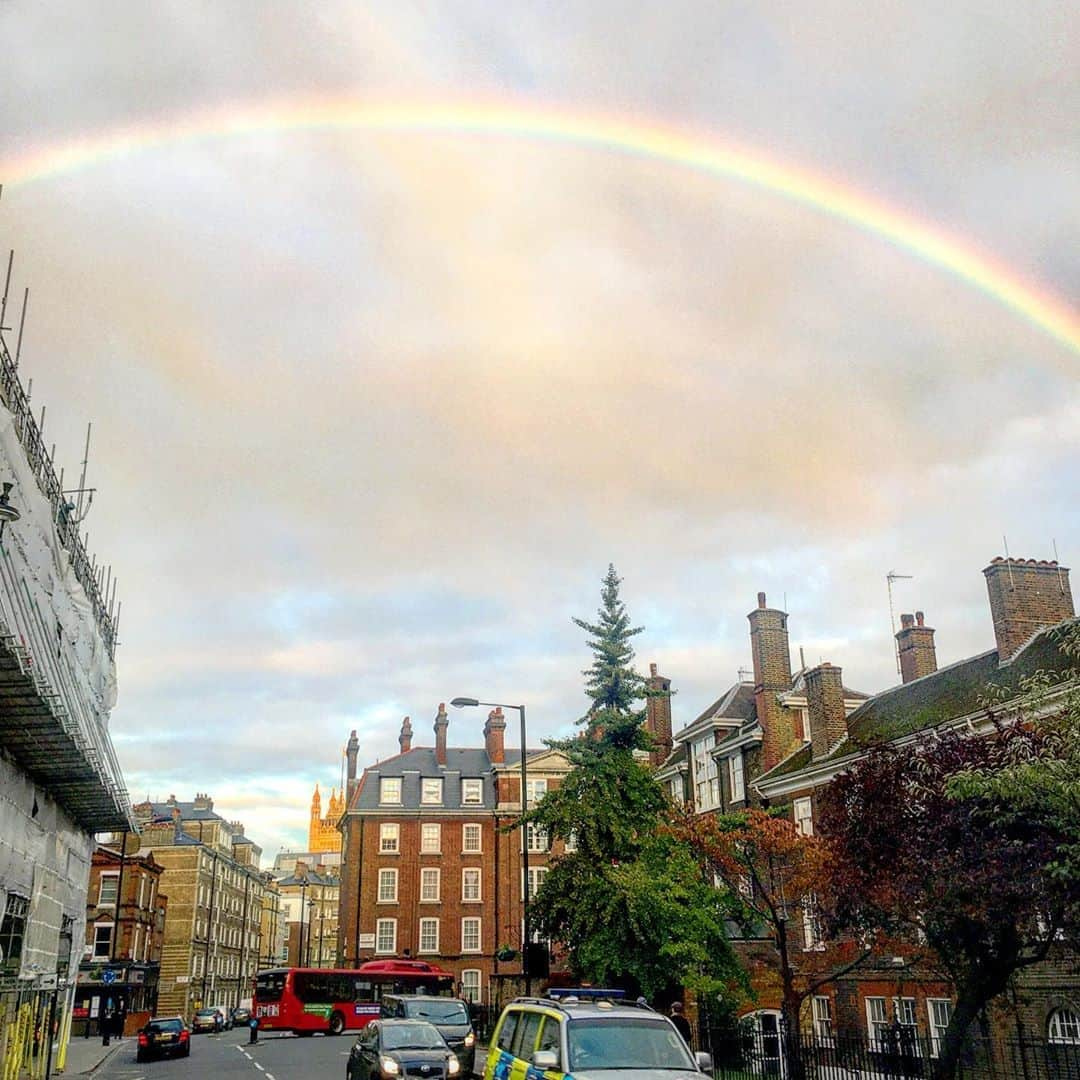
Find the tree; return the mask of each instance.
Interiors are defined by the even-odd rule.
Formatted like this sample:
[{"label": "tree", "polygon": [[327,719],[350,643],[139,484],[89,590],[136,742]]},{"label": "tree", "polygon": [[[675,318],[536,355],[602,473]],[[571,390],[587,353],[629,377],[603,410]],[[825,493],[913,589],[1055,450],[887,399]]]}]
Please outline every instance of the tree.
[{"label": "tree", "polygon": [[[720,815],[698,815],[687,809],[677,826],[709,875],[719,884],[730,916],[749,937],[769,939],[775,951],[786,1043],[787,1075],[794,1078],[802,1075],[799,1050],[800,1014],[804,1001],[825,985],[856,969],[870,954],[871,948],[852,939],[831,940],[824,933],[831,907],[826,869],[828,850],[820,838],[801,835],[787,815],[756,809]],[[815,947],[806,949],[810,934]]]},{"label": "tree", "polygon": [[584,729],[578,737],[547,742],[569,759],[571,770],[522,820],[568,842],[569,852],[554,860],[532,906],[531,923],[567,947],[571,966],[579,977],[653,996],[667,996],[691,979],[700,983],[737,977],[737,970],[725,937],[723,905],[683,843],[665,827],[666,798],[646,765],[634,755],[650,746],[641,703],[647,692],[644,680],[633,669],[632,637],[642,630],[632,625],[619,595],[620,580],[611,566],[603,582],[597,621],[574,620],[588,635],[594,662],[584,671],[589,708],[579,722]]},{"label": "tree", "polygon": [[823,798],[819,825],[829,844],[835,926],[854,932],[881,931],[927,945],[955,986],[957,1000],[935,1068],[935,1077],[952,1078],[971,1022],[1019,970],[1042,959],[1067,919],[1070,892],[1055,873],[1055,860],[1064,836],[1047,824],[1006,805],[993,790],[950,793],[951,780],[961,775],[995,776],[1045,755],[1046,737],[1028,726],[1014,724],[984,736],[941,734],[913,746],[877,748],[832,783]]}]

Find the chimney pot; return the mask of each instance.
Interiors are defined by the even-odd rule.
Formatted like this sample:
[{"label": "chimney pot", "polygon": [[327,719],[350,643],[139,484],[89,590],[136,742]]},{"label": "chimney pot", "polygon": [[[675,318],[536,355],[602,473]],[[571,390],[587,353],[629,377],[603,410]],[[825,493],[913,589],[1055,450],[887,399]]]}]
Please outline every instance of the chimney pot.
[{"label": "chimney pot", "polygon": [[438,764],[445,766],[447,762],[447,737],[448,719],[444,703],[440,703],[438,709],[434,724],[434,728],[436,739],[436,760]]},{"label": "chimney pot", "polygon": [[758,608],[762,609],[766,608],[766,592],[758,592],[757,596]]},{"label": "chimney pot", "polygon": [[920,611],[916,611],[915,616],[915,621],[918,626],[924,626],[924,612]]},{"label": "chimney pot", "polygon": [[903,628],[909,628],[914,625],[915,619],[911,614],[901,614],[901,624]]}]

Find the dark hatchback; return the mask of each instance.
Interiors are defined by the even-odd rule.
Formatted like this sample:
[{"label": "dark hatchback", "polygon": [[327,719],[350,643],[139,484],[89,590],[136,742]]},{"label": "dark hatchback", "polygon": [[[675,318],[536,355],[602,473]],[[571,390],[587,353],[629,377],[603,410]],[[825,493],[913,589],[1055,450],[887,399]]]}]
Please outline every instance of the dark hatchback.
[{"label": "dark hatchback", "polygon": [[426,1080],[445,1080],[459,1076],[461,1071],[458,1061],[436,1028],[425,1021],[380,1019],[369,1023],[361,1032],[351,1050],[346,1069],[347,1080],[395,1080],[407,1077],[422,1077]]},{"label": "dark hatchback", "polygon": [[152,1019],[138,1034],[136,1060],[141,1063],[154,1058],[170,1056],[190,1056],[190,1031],[182,1018],[178,1016],[174,1017]]},{"label": "dark hatchback", "polygon": [[411,995],[385,995],[381,1001],[381,1016],[388,1018],[427,1020],[436,1027],[458,1060],[462,1076],[468,1077],[473,1074],[475,1062],[475,1033],[472,1026],[467,1002],[459,998]]}]

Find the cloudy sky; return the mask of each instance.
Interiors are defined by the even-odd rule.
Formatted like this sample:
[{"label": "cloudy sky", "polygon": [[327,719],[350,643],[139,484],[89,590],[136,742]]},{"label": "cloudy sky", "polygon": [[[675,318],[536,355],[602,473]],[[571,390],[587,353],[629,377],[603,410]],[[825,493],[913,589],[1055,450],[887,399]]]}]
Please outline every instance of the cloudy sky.
[{"label": "cloudy sky", "polygon": [[[674,680],[676,724],[686,723],[750,664],[746,617],[759,589],[790,612],[794,647],[844,666],[846,683],[871,692],[895,682],[885,573],[897,569],[896,611],[925,608],[944,663],[993,646],[981,568],[1007,544],[1014,555],[1080,560],[1078,348],[971,283],[869,230],[738,179],[551,133],[319,126],[330,108],[504,109],[664,132],[821,178],[919,222],[1051,301],[1073,306],[1080,291],[1078,176],[1080,21],[1064,2],[618,2],[288,3],[194,0],[68,4],[5,0],[0,5],[0,247],[17,249],[13,290],[32,289],[22,363],[61,463],[77,471],[86,421],[92,421],[90,548],[115,569],[123,603],[115,740],[133,798],[208,791],[268,852],[304,841],[311,786],[337,783],[342,742],[356,727],[364,763],[392,753],[403,714],[426,744],[437,702],[459,695],[527,703],[534,740],[567,731],[583,709],[580,670],[590,659],[570,616],[592,614],[608,562],[622,574],[643,667],[653,660]],[[453,713],[450,743],[478,745],[483,715]]]}]

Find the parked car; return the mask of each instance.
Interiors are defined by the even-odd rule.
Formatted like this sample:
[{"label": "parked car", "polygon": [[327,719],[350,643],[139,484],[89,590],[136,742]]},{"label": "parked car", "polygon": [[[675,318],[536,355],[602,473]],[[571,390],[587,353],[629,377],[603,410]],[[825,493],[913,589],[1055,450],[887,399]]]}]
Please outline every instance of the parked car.
[{"label": "parked car", "polygon": [[671,1020],[643,1004],[620,1000],[621,991],[590,990],[584,991],[549,992],[549,999],[523,998],[514,1000],[503,1010],[494,1032],[486,1061],[484,1080],[500,1077],[568,1073],[581,1077],[607,1070],[620,1070],[638,1080],[698,1080],[713,1074],[710,1054],[692,1054]]},{"label": "parked car", "polygon": [[203,1008],[196,1011],[193,1017],[191,1028],[192,1033],[207,1032],[217,1032],[222,1029],[223,1021],[221,1016],[216,1008]]},{"label": "parked car", "polygon": [[251,1009],[245,1006],[238,1006],[232,1010],[231,1017],[233,1025],[247,1025],[251,1018]]},{"label": "parked car", "polygon": [[227,1030],[231,1029],[233,1025],[232,1016],[232,1010],[228,1007],[224,1005],[214,1005],[209,1007],[218,1012],[221,1018],[221,1026],[218,1030]]},{"label": "parked car", "polygon": [[136,1057],[137,1062],[144,1062],[156,1057],[175,1056],[190,1056],[190,1030],[181,1016],[152,1018],[138,1033]]},{"label": "parked car", "polygon": [[476,1039],[467,1002],[459,998],[411,995],[387,995],[382,998],[380,1007],[382,1017],[425,1020],[436,1027],[457,1059],[463,1076],[468,1077],[474,1073]]},{"label": "parked car", "polygon": [[425,1020],[377,1019],[362,1029],[350,1053],[346,1068],[346,1080],[397,1080],[404,1077],[423,1077],[427,1080],[447,1080],[460,1075],[461,1070],[457,1060],[436,1028]]}]

